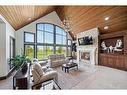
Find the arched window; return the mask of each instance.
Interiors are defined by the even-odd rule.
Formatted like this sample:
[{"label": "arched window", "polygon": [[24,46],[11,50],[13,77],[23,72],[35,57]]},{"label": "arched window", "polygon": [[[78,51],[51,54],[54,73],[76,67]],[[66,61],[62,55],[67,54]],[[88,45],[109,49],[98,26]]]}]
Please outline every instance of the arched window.
[{"label": "arched window", "polygon": [[[36,28],[35,41],[33,42],[29,42],[29,43],[24,41],[25,49],[24,49],[27,54],[25,55],[31,55],[30,57],[36,57],[40,60],[41,60],[48,57],[51,54],[64,54],[65,56],[68,55],[72,54],[71,53],[71,51],[70,54],[67,53],[67,51],[70,51],[70,46],[71,47],[69,43],[68,45],[67,34],[61,27],[60,27],[56,25],[48,23],[38,23],[37,25],[36,23]],[[30,52],[30,54],[28,54],[27,49],[28,51],[27,47],[30,46],[28,45],[33,46],[33,51],[34,49],[33,54],[34,52],[33,56]],[[30,35],[29,37],[32,36],[30,37],[34,36],[30,33],[30,34],[27,31],[27,35]],[[28,36],[24,36],[25,38],[26,40]],[[30,39],[32,38],[28,38],[28,42]]]}]

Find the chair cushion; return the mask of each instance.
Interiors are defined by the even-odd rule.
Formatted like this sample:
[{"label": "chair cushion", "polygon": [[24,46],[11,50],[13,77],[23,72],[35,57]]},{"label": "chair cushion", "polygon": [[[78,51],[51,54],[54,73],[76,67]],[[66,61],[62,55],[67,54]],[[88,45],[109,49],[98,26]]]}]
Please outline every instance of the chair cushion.
[{"label": "chair cushion", "polygon": [[43,71],[41,65],[37,63],[37,64],[34,65],[34,67],[38,74],[41,76],[43,75]]}]

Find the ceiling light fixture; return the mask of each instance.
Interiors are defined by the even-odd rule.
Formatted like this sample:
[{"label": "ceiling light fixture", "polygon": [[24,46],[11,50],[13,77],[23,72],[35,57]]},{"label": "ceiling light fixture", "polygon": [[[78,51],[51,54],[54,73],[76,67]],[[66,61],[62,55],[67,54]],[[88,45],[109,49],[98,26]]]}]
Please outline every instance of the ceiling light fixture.
[{"label": "ceiling light fixture", "polygon": [[105,17],[105,21],[109,20],[109,17]]},{"label": "ceiling light fixture", "polygon": [[71,30],[69,17],[65,17],[65,19],[61,22],[62,26],[66,32],[70,32]]},{"label": "ceiling light fixture", "polygon": [[106,30],[110,27],[107,26],[105,26],[104,29]]}]

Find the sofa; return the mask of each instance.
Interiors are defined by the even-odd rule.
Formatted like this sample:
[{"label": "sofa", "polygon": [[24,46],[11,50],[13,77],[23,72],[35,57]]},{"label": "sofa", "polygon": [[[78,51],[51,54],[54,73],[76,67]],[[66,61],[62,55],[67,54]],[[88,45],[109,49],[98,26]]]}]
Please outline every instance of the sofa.
[{"label": "sofa", "polygon": [[68,58],[65,57],[64,54],[51,54],[53,55],[49,55],[49,57],[47,58],[49,58],[48,62],[50,65],[50,67],[55,67],[62,66],[62,64],[67,63],[69,62]]}]

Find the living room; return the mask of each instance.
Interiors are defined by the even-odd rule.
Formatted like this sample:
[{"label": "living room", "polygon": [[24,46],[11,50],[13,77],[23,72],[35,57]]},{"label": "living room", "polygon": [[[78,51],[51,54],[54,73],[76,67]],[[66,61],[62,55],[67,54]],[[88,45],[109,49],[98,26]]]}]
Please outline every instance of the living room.
[{"label": "living room", "polygon": [[53,5],[48,6],[40,5],[12,5],[10,6],[0,5],[0,45],[1,43],[0,50],[0,89],[21,89],[26,90],[30,89],[53,90],[51,89],[60,90],[73,90],[77,89],[81,90],[88,89],[127,89],[127,55],[127,6],[84,6],[86,5],[78,6],[57,6]]}]

